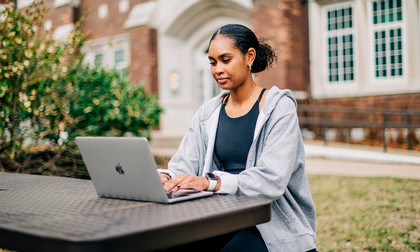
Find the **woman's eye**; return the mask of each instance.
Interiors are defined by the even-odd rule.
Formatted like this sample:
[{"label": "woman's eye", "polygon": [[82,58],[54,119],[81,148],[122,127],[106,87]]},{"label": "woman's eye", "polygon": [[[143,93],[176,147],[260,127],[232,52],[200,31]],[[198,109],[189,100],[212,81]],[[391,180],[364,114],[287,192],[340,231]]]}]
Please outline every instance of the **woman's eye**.
[{"label": "woman's eye", "polygon": [[226,63],[230,62],[231,59],[224,59],[223,62]]},{"label": "woman's eye", "polygon": [[216,64],[216,62],[209,62],[210,65],[215,66]]}]

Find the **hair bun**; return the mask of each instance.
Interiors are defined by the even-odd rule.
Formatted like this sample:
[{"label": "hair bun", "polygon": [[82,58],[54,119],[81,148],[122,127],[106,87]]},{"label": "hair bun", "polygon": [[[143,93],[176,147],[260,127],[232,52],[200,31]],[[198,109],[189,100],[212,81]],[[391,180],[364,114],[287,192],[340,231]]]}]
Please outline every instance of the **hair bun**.
[{"label": "hair bun", "polygon": [[277,59],[277,55],[276,57],[275,53],[270,45],[261,40],[259,43],[259,47],[256,50],[256,57],[253,64],[252,71],[253,73],[257,73],[262,71],[272,66],[272,65]]}]

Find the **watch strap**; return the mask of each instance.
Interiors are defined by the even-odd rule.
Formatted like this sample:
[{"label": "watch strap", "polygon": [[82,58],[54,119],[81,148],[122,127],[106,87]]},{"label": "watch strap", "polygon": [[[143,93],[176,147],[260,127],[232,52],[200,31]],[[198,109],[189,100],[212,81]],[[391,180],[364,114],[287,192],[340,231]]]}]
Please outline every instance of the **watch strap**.
[{"label": "watch strap", "polygon": [[207,191],[213,191],[217,185],[217,182],[219,181],[215,180],[208,180],[209,182],[209,188],[208,186]]}]

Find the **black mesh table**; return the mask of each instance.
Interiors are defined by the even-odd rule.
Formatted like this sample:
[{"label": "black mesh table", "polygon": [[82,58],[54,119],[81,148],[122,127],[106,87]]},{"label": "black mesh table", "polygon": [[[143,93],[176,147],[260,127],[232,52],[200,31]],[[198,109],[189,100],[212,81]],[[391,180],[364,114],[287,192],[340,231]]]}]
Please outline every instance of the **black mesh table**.
[{"label": "black mesh table", "polygon": [[78,179],[46,176],[5,173],[0,172],[0,248],[25,251],[151,251],[165,248],[229,232],[269,221],[271,217],[271,200],[263,198],[228,195],[219,195],[170,205],[146,202],[99,198],[96,193],[91,181]]}]

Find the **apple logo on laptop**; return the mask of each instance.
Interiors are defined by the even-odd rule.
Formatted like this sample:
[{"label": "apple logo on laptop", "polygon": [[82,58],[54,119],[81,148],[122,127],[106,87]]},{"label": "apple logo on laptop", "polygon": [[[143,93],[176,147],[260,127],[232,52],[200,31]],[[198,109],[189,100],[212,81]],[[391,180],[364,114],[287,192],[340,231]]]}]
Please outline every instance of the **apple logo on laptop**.
[{"label": "apple logo on laptop", "polygon": [[124,174],[124,172],[123,168],[120,164],[119,162],[115,168],[116,170],[119,174]]}]

